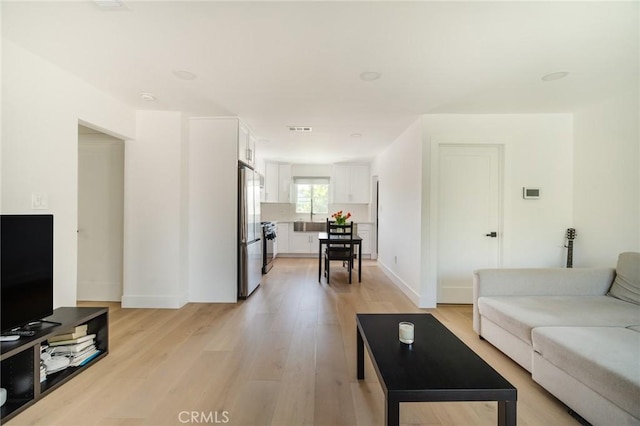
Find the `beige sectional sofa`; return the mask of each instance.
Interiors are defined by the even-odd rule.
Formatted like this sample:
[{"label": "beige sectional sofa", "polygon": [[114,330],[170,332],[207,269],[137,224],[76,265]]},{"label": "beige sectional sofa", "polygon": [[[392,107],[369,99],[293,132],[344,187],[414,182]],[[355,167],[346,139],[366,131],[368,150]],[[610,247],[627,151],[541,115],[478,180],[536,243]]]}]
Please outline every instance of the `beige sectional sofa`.
[{"label": "beige sectional sofa", "polygon": [[476,271],[474,275],[474,296],[473,327],[477,333],[532,373],[532,378],[582,417],[594,425],[640,425],[640,253],[621,253],[616,268],[530,269],[489,269]]}]

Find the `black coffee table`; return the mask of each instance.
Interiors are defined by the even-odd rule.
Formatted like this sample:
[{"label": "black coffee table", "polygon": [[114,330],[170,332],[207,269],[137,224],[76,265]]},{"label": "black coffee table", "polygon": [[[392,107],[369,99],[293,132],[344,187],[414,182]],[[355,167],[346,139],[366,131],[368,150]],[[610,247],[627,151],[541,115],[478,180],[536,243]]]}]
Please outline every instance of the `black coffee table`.
[{"label": "black coffee table", "polygon": [[[498,425],[516,425],[517,389],[512,385],[430,314],[357,314],[357,379],[364,379],[364,346],[366,346],[386,398],[386,425],[399,425],[399,402],[485,401],[498,401]],[[398,339],[398,324],[401,320],[415,323],[415,342],[411,345],[402,344]]]}]

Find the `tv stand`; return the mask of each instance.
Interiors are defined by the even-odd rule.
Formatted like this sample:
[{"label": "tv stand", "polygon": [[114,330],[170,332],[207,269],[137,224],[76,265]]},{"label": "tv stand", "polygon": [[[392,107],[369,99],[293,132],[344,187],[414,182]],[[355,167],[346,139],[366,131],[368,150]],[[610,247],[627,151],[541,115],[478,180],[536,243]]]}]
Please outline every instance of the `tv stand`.
[{"label": "tv stand", "polygon": [[52,325],[59,326],[63,325],[60,322],[50,321],[42,319],[35,321],[29,323],[12,329],[4,332],[0,336],[0,341],[12,341],[22,336],[30,337],[36,335],[37,332],[42,331],[42,328],[48,323],[50,328]]},{"label": "tv stand", "polygon": [[[83,371],[108,354],[109,345],[108,338],[108,308],[80,307],[64,307],[54,310],[54,314],[42,320],[46,325],[40,323],[30,324],[29,329],[35,331],[34,336],[21,336],[18,340],[0,343],[0,387],[7,389],[7,401],[0,409],[0,419],[3,424],[75,376]],[[83,366],[68,368],[59,372],[48,375],[46,381],[40,382],[40,354],[42,345],[46,345],[49,338],[55,335],[71,332],[75,327],[83,324],[88,324],[88,334],[96,334],[96,346],[101,352],[98,356]],[[53,322],[60,325],[48,325]]]},{"label": "tv stand", "polygon": [[22,327],[23,328],[30,329],[34,326],[38,325],[42,326],[44,324],[48,324],[60,326],[63,325],[59,322],[42,319],[40,320],[34,321],[29,323]]}]

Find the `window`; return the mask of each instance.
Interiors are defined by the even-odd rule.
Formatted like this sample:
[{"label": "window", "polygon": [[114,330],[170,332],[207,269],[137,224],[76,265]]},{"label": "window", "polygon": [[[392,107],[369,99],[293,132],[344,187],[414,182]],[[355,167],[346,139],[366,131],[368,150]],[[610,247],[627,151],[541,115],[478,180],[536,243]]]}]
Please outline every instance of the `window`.
[{"label": "window", "polygon": [[323,214],[328,214],[329,196],[329,178],[294,178],[296,209],[296,213]]}]

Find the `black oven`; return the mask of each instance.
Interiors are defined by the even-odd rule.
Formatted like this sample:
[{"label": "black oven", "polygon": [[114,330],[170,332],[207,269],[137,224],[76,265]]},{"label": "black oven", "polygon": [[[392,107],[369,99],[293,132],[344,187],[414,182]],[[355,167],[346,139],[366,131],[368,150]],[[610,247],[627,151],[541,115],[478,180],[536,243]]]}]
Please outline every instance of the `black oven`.
[{"label": "black oven", "polygon": [[262,222],[263,252],[263,262],[262,273],[265,274],[271,269],[273,265],[274,255],[274,245],[276,238],[276,231],[277,225],[273,222]]}]

